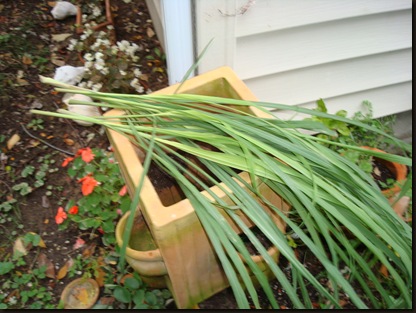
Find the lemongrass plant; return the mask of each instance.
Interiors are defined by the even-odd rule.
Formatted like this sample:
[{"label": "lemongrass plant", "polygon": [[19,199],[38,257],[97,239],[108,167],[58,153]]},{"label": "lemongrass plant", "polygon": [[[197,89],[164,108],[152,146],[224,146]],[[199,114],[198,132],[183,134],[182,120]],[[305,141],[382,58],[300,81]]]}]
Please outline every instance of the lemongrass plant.
[{"label": "lemongrass plant", "polygon": [[[276,118],[261,118],[244,113],[248,107],[254,107],[267,112],[271,109],[293,110],[343,121],[383,134],[378,130],[354,120],[321,112],[278,104],[185,94],[163,95],[138,95],[101,93],[68,85],[43,77],[42,83],[54,85],[59,92],[74,92],[90,96],[95,102],[74,101],[70,104],[85,104],[123,110],[125,115],[88,117],[69,112],[60,113],[32,110],[32,113],[91,122],[124,134],[147,153],[145,176],[151,159],[173,176],[191,202],[220,260],[240,308],[249,308],[249,297],[256,308],[260,308],[257,292],[238,253],[243,256],[265,292],[272,308],[280,308],[265,275],[250,258],[249,253],[241,238],[234,232],[219,210],[225,211],[240,227],[266,261],[292,302],[293,308],[313,308],[308,290],[312,288],[318,291],[327,307],[341,308],[339,302],[341,293],[346,293],[356,308],[412,308],[412,228],[396,215],[376,184],[356,165],[318,142],[326,140],[308,134],[301,129],[331,133],[322,123],[307,121],[283,121]],[[288,239],[278,228],[260,206],[260,202],[265,203],[282,218],[323,267],[328,283],[323,285],[296,256]],[[236,208],[242,210],[290,263],[291,275],[290,281],[256,237],[235,212]],[[385,133],[385,139],[403,150],[403,155],[380,153],[353,146],[347,147],[375,156],[411,166],[411,146]],[[258,181],[264,183],[292,206],[288,217],[258,192]],[[201,176],[219,187],[221,182],[227,187],[222,189],[234,202],[230,206],[211,192],[208,185],[200,180]],[[194,165],[181,155],[181,151],[195,155],[209,171],[199,168],[185,169],[182,164]],[[214,200],[207,199],[187,177],[189,176],[206,190]],[[252,179],[250,185],[239,177],[236,171],[248,171]],[[138,204],[139,183],[131,209],[131,217]],[[377,270],[383,264],[388,271],[388,277],[380,276]],[[341,268],[347,266],[351,271],[350,276],[343,275]],[[345,228],[354,234],[355,240],[346,237]],[[212,146],[212,151],[201,147],[200,142]],[[326,141],[334,145],[345,146],[339,143]],[[196,170],[201,172],[199,176],[192,174]],[[411,172],[405,186],[411,182]],[[129,238],[128,227],[124,239]]]}]

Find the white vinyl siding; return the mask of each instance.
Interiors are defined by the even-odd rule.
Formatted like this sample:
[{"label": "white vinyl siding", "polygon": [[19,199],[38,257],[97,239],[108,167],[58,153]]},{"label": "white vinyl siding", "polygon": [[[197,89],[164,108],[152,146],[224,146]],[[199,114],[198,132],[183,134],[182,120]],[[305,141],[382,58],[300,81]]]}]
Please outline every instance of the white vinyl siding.
[{"label": "white vinyl siding", "polygon": [[[197,38],[199,52],[204,48],[210,39],[214,37],[214,42],[204,57],[199,68],[201,73],[223,65],[230,66],[260,100],[314,108],[316,100],[322,98],[326,101],[329,111],[333,113],[340,109],[346,109],[350,115],[359,110],[362,100],[368,100],[373,103],[375,117],[412,110],[412,0],[357,0],[353,1],[337,0],[253,0],[244,14],[237,14],[240,8],[251,3],[246,0],[194,0],[195,5]],[[286,116],[285,112],[276,112],[277,116]]]},{"label": "white vinyl siding", "polygon": [[[362,100],[368,100],[373,104],[374,118],[398,113],[401,117],[411,115],[412,109],[412,0],[192,0],[194,11],[194,33],[195,49],[198,55],[206,47],[209,41],[214,40],[199,64],[198,72],[203,73],[225,65],[230,66],[260,100],[312,108],[316,106],[316,100],[323,97],[331,114],[343,108],[351,115],[361,109]],[[274,114],[281,118],[302,118],[302,116],[280,111]],[[407,118],[406,125],[401,126],[407,134],[411,131],[412,125]],[[156,4],[161,0],[145,0]],[[240,14],[243,7],[246,11]],[[176,41],[180,44],[180,38]]]}]

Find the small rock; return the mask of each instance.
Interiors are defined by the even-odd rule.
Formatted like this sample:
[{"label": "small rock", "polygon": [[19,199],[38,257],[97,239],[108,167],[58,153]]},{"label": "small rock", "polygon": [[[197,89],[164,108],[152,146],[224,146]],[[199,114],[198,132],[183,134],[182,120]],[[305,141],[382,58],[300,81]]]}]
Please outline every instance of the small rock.
[{"label": "small rock", "polygon": [[31,105],[31,107],[30,105],[31,109],[40,109],[44,106],[43,105],[39,100],[35,100]]}]

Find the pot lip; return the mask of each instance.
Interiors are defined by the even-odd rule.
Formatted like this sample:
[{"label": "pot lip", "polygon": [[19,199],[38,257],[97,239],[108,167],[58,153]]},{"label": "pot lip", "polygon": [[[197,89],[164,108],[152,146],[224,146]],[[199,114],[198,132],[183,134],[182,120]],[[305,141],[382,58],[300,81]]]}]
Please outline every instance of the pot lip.
[{"label": "pot lip", "polygon": [[[93,307],[97,300],[99,295],[99,286],[96,280],[92,278],[90,278],[80,277],[70,282],[64,289],[61,295],[61,300],[64,304],[65,305],[65,309],[88,309],[92,307]],[[69,304],[67,299],[69,296],[74,287],[78,285],[82,285],[83,284],[87,284],[91,285],[91,286],[95,292],[96,293],[91,296],[93,297],[89,297],[89,304],[85,306],[78,306],[74,307],[74,306]],[[92,294],[89,291],[88,295]],[[76,303],[80,304],[80,301]]]},{"label": "pot lip", "polygon": [[[126,247],[126,251],[128,255],[135,258],[135,259],[139,259],[143,261],[153,262],[156,261],[162,261],[163,263],[163,259],[161,255],[160,249],[149,250],[147,251],[143,251],[132,249],[129,245]],[[121,218],[117,223],[115,233],[117,244],[121,247],[123,243],[122,235],[124,227],[121,227],[125,225],[127,219],[130,214],[130,211],[127,211]]]}]

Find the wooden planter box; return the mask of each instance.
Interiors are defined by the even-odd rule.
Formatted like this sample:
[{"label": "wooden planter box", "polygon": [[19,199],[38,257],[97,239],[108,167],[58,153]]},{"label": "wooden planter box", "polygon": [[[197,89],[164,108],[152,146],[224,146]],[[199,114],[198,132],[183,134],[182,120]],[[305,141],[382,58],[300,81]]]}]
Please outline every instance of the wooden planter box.
[{"label": "wooden planter box", "polygon": [[[166,285],[172,293],[178,308],[191,308],[230,285],[210,242],[189,200],[181,198],[178,191],[173,187],[158,193],[147,176],[141,194],[139,214],[142,214],[157,247],[150,253],[160,255],[167,270],[167,275],[157,277],[157,287],[160,288],[161,279],[165,281]],[[257,100],[251,92],[229,67],[223,67],[190,79],[181,87],[180,93],[207,95],[249,100]],[[111,130],[107,130],[108,136],[112,145],[130,194],[133,195],[142,171],[142,157],[126,137]],[[291,207],[264,184],[260,188],[261,192],[275,205],[286,213]],[[270,214],[278,227],[285,233],[286,226],[279,216],[265,207],[264,209]],[[270,270],[260,256],[253,256],[254,260],[261,265],[267,275],[271,277]],[[178,85],[174,85],[156,92],[158,94],[174,94]],[[226,195],[215,185],[211,189],[222,198],[226,200]],[[277,263],[279,251],[273,247],[268,250]],[[249,227],[255,226],[243,213],[239,212]],[[269,115],[252,107],[251,113],[258,115]],[[123,114],[119,111],[113,110],[106,113],[107,116]],[[238,174],[247,181],[251,181],[247,172]],[[241,232],[237,226],[227,217],[230,223],[237,233]],[[119,227],[119,238],[123,230]],[[139,273],[145,276],[140,268]],[[209,198],[206,192],[201,192]]]}]

